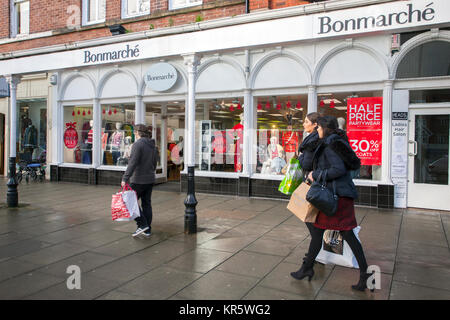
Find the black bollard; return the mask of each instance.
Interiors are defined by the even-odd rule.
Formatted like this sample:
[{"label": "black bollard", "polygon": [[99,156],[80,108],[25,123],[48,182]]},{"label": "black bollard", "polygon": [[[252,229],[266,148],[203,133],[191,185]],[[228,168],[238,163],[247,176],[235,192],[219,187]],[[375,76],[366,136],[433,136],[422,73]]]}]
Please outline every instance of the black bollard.
[{"label": "black bollard", "polygon": [[184,202],[185,206],[185,234],[192,234],[197,233],[197,222],[196,209],[197,201],[195,195],[195,190],[194,171],[195,167],[191,166],[193,167],[188,167],[188,187],[187,196]]},{"label": "black bollard", "polygon": [[17,186],[18,184],[16,178],[16,158],[14,157],[10,157],[9,160],[9,179],[7,183],[7,206],[10,207],[18,207],[18,195]]}]

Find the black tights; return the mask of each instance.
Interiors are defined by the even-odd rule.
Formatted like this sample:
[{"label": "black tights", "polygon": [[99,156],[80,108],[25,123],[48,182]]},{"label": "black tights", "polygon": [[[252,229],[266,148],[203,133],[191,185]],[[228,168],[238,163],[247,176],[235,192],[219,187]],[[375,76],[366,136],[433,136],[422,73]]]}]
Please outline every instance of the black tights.
[{"label": "black tights", "polygon": [[[323,236],[325,230],[316,227],[312,224],[306,224],[309,230],[311,235],[311,240],[308,252],[308,256],[305,263],[306,263],[305,267],[308,269],[313,267],[314,262],[321,249]],[[365,257],[363,249],[360,242],[359,242],[354,233],[352,229],[347,231],[340,231],[343,238],[348,244],[352,251],[355,256],[359,266],[360,272],[366,272],[368,266]]]}]

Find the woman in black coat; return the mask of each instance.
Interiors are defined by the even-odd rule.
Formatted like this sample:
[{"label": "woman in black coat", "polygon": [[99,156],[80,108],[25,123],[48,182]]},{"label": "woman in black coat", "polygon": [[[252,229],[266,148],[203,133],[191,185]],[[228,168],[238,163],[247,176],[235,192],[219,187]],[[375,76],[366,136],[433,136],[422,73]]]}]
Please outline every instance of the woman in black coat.
[{"label": "woman in black coat", "polygon": [[[314,152],[318,145],[319,140],[319,136],[317,132],[317,119],[319,118],[319,114],[316,111],[311,113],[307,114],[303,123],[304,131],[308,134],[303,140],[299,148],[299,155],[298,159],[303,173],[303,180],[305,181],[307,177],[313,168],[313,160]],[[307,226],[311,234],[311,228],[313,224],[309,222],[305,222],[306,226]]]},{"label": "woman in black coat", "polygon": [[335,185],[336,193],[339,198],[337,211],[335,215],[330,217],[319,211],[315,224],[310,227],[311,236],[311,240],[308,252],[301,267],[298,271],[290,273],[295,278],[300,280],[306,277],[310,280],[314,274],[314,261],[321,249],[323,236],[325,230],[337,230],[341,232],[344,240],[348,243],[356,258],[360,269],[360,278],[359,283],[351,287],[356,290],[363,291],[367,288],[366,281],[371,276],[367,272],[367,264],[362,247],[352,230],[357,226],[354,207],[354,199],[357,198],[357,191],[349,172],[356,169],[360,166],[360,162],[356,155],[349,145],[348,140],[344,132],[338,129],[338,124],[336,118],[331,116],[325,116],[318,119],[318,124],[319,144],[313,157],[313,170],[309,173],[308,178],[313,181],[320,179],[325,179],[327,188],[333,191],[333,182]]}]

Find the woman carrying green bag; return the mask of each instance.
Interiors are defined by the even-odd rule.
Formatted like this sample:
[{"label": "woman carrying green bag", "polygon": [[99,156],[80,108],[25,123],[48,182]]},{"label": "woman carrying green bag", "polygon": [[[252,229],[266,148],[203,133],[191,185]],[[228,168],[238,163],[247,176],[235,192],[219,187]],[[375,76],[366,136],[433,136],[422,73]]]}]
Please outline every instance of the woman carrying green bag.
[{"label": "woman carrying green bag", "polygon": [[300,185],[303,180],[303,174],[298,159],[292,158],[289,163],[285,176],[281,182],[278,190],[282,193],[288,195],[292,195],[296,188]]}]

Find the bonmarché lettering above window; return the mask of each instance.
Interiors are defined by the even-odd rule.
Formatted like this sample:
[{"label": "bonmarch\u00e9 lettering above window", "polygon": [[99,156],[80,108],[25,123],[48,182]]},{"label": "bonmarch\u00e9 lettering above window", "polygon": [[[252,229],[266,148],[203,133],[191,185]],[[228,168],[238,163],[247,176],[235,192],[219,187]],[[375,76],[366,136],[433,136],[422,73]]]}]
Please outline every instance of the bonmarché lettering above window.
[{"label": "bonmarch\u00e9 lettering above window", "polygon": [[125,49],[118,50],[114,50],[103,52],[97,53],[93,53],[89,50],[84,50],[84,64],[91,63],[105,62],[139,57],[140,53],[139,44],[132,47],[130,45],[126,45]]},{"label": "bonmarch\u00e9 lettering above window", "polygon": [[356,17],[348,19],[338,19],[327,16],[318,16],[319,28],[318,35],[323,35],[331,33],[337,33],[351,31],[364,31],[367,29],[375,29],[394,26],[401,26],[407,24],[415,24],[423,22],[430,22],[435,19],[436,13],[433,2],[429,2],[424,8],[419,8],[416,4],[412,3],[406,4],[405,9],[401,11],[376,15]]}]

